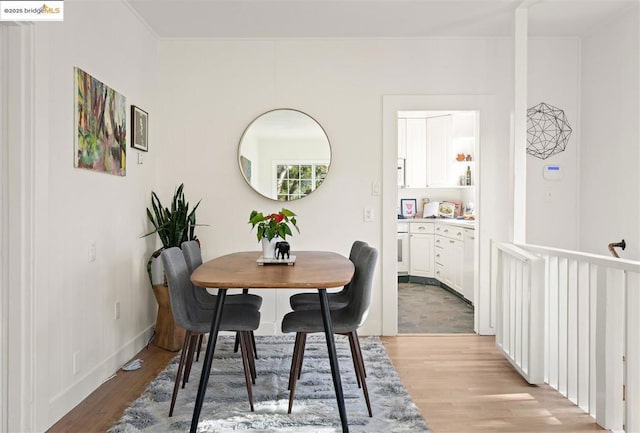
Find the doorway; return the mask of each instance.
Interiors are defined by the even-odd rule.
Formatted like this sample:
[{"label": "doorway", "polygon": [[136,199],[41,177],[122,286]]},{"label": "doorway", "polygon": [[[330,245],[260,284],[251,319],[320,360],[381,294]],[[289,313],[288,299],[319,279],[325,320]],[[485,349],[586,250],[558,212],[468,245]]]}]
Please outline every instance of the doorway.
[{"label": "doorway", "polygon": [[[398,239],[397,232],[399,195],[398,183],[398,111],[472,111],[478,113],[478,148],[473,158],[478,166],[475,171],[476,184],[475,193],[475,215],[482,215],[483,197],[481,184],[482,174],[482,155],[479,151],[483,142],[490,142],[495,133],[495,104],[493,95],[388,95],[383,97],[383,167],[382,198],[382,242],[384,254],[382,262],[382,293],[383,335],[398,335],[398,278],[397,267]],[[494,333],[492,317],[495,310],[492,306],[491,288],[489,283],[490,263],[488,259],[490,248],[489,237],[484,236],[485,225],[479,218],[475,223],[475,239],[473,260],[472,293],[474,308],[473,331],[484,335]],[[485,252],[483,261],[478,251]]]},{"label": "doorway", "polygon": [[[476,174],[479,151],[479,112],[472,110],[402,110],[397,112],[398,186],[399,205],[398,224],[399,253],[401,235],[403,242],[402,261],[398,260],[398,333],[474,333],[474,264],[475,222],[478,216],[475,210],[476,192],[479,178]],[[412,215],[406,215],[405,203],[415,204],[416,210]]]}]

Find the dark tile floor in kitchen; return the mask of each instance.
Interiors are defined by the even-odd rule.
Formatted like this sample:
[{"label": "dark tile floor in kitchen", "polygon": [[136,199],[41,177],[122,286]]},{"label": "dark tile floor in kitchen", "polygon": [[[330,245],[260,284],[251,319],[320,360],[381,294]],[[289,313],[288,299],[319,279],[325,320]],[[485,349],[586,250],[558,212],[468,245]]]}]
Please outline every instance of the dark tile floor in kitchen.
[{"label": "dark tile floor in kitchen", "polygon": [[437,286],[409,283],[398,283],[398,333],[473,333],[474,308],[466,303],[457,296]]}]

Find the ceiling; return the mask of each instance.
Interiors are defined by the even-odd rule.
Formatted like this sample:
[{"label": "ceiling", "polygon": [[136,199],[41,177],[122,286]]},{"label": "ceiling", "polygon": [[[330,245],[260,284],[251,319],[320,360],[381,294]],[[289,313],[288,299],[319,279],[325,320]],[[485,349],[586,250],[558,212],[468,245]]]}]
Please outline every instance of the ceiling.
[{"label": "ceiling", "polygon": [[529,35],[534,36],[584,36],[600,23],[622,13],[640,0],[259,0],[127,0],[130,5],[160,38],[401,38],[424,37],[502,37],[511,35],[514,10],[523,3],[529,7]]}]

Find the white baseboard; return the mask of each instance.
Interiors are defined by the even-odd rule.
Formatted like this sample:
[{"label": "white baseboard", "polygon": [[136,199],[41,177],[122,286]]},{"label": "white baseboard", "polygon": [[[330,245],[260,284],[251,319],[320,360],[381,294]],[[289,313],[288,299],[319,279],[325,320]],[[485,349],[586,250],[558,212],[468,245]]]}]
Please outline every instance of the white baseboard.
[{"label": "white baseboard", "polygon": [[64,390],[50,399],[48,408],[49,420],[47,429],[54,424],[100,386],[107,379],[120,369],[123,365],[139,352],[148,343],[153,331],[153,325],[147,328],[102,362],[96,366],[79,379]]}]

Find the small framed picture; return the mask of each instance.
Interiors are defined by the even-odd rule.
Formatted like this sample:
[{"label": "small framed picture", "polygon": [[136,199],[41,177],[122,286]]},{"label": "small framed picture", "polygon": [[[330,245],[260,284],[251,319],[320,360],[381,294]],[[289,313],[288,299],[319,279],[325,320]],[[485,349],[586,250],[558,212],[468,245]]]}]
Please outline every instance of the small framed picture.
[{"label": "small framed picture", "polygon": [[148,113],[136,106],[132,105],[131,108],[131,119],[132,125],[131,132],[131,147],[143,151],[148,151]]},{"label": "small framed picture", "polygon": [[412,218],[416,215],[417,211],[417,199],[400,199],[401,209],[401,213],[403,217],[408,218]]}]

